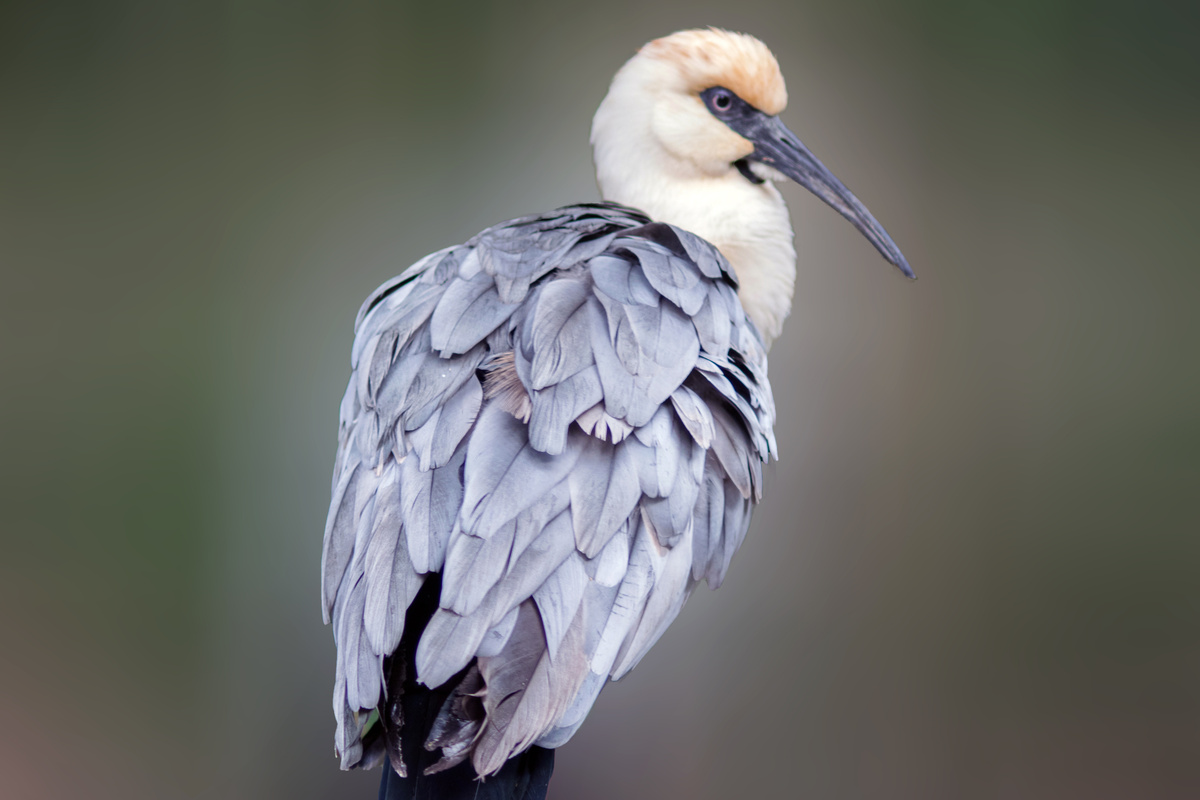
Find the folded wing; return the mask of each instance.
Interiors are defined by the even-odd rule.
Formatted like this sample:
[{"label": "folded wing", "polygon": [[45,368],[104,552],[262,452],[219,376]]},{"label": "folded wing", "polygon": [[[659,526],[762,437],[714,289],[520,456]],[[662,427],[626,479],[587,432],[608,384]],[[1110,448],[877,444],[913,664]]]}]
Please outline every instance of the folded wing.
[{"label": "folded wing", "polygon": [[[773,409],[762,341],[740,307],[731,268],[714,248],[696,237],[611,203],[571,207],[489,229],[465,245],[434,253],[376,291],[360,311],[341,423],[322,564],[322,605],[338,645],[334,698],[336,744],[345,769],[364,761],[362,736],[369,711],[386,704],[384,663],[399,647],[415,648],[417,677],[425,686],[456,685],[429,739],[443,754],[436,770],[471,758],[478,774],[491,774],[529,745],[558,746],[575,733],[605,682],[632,670],[677,614],[698,580],[718,586],[748,526],[751,505],[761,494],[761,464],[774,452]],[[441,573],[440,605],[421,631],[404,631],[405,611],[431,573]],[[484,717],[460,710],[478,698]]]}]

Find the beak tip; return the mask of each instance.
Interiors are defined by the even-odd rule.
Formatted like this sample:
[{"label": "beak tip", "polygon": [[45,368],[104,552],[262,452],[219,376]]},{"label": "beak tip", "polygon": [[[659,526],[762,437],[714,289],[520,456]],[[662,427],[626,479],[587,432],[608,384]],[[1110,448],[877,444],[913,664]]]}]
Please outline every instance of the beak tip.
[{"label": "beak tip", "polygon": [[917,277],[905,258],[898,250],[891,254],[885,253],[885,258],[900,270],[904,276],[915,281]]}]

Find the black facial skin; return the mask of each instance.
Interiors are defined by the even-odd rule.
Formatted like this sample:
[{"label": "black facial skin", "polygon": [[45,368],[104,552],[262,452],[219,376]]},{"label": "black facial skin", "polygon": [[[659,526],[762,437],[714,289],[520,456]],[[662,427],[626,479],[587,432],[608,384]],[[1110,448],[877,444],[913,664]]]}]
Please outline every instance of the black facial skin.
[{"label": "black facial skin", "polygon": [[709,111],[736,131],[741,132],[738,128],[745,125],[756,116],[767,116],[762,112],[758,110],[729,90],[719,86],[704,90],[700,95]]},{"label": "black facial skin", "polygon": [[844,216],[870,241],[885,259],[911,278],[916,277],[896,244],[860,201],[839,181],[777,117],[771,116],[749,104],[726,87],[716,86],[701,91],[700,97],[711,114],[756,146],[754,150],[746,159],[733,163],[739,172],[753,183],[763,183],[745,161],[755,161],[771,166],[802,185]]}]

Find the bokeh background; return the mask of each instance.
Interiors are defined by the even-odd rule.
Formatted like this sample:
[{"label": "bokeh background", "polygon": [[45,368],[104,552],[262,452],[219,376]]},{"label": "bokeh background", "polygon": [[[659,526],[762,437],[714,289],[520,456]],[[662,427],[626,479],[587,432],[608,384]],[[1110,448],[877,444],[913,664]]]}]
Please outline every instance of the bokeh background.
[{"label": "bokeh background", "polygon": [[339,773],[332,748],[333,637],[320,623],[318,569],[336,427],[356,309],[367,292],[417,258],[504,219],[596,196],[586,135],[613,71],[644,41],[680,28],[712,24],[759,34],[778,54],[792,94],[785,121],[863,198],[903,247],[921,280],[905,282],[843,220],[799,189],[788,188],[801,254],[795,311],[771,355],[781,453],[747,541],[720,592],[701,590],[638,671],[606,691],[579,735],[560,751],[552,798],[1192,798],[1200,796],[1200,210],[1200,73],[1197,5],[1074,0],[629,2],[108,2],[8,2],[0,6],[0,689],[0,795],[6,798],[373,798],[379,773]]}]

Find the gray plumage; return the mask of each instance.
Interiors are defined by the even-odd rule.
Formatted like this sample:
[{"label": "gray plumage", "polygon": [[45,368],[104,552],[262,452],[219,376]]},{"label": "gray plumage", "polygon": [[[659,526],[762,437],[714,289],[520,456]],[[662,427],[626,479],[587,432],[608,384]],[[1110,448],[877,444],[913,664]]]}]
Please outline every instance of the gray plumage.
[{"label": "gray plumage", "polygon": [[350,379],[341,408],[339,441],[322,563],[322,606],[338,645],[334,698],[337,747],[344,769],[360,765],[365,719],[385,695],[384,662],[404,637],[405,613],[429,573],[443,575],[439,606],[415,642],[417,678],[432,687],[457,678],[426,744],[443,752],[437,770],[470,758],[479,774],[491,774],[529,745],[559,746],[579,727],[604,683],[634,667],[676,616],[697,581],[719,585],[748,525],[751,505],[761,494],[761,463],[774,454],[773,407],[761,338],[740,307],[733,270],[715,248],[691,234],[612,203],[574,206],[490,228],[466,244],[432,254],[374,292],[357,318]]}]

